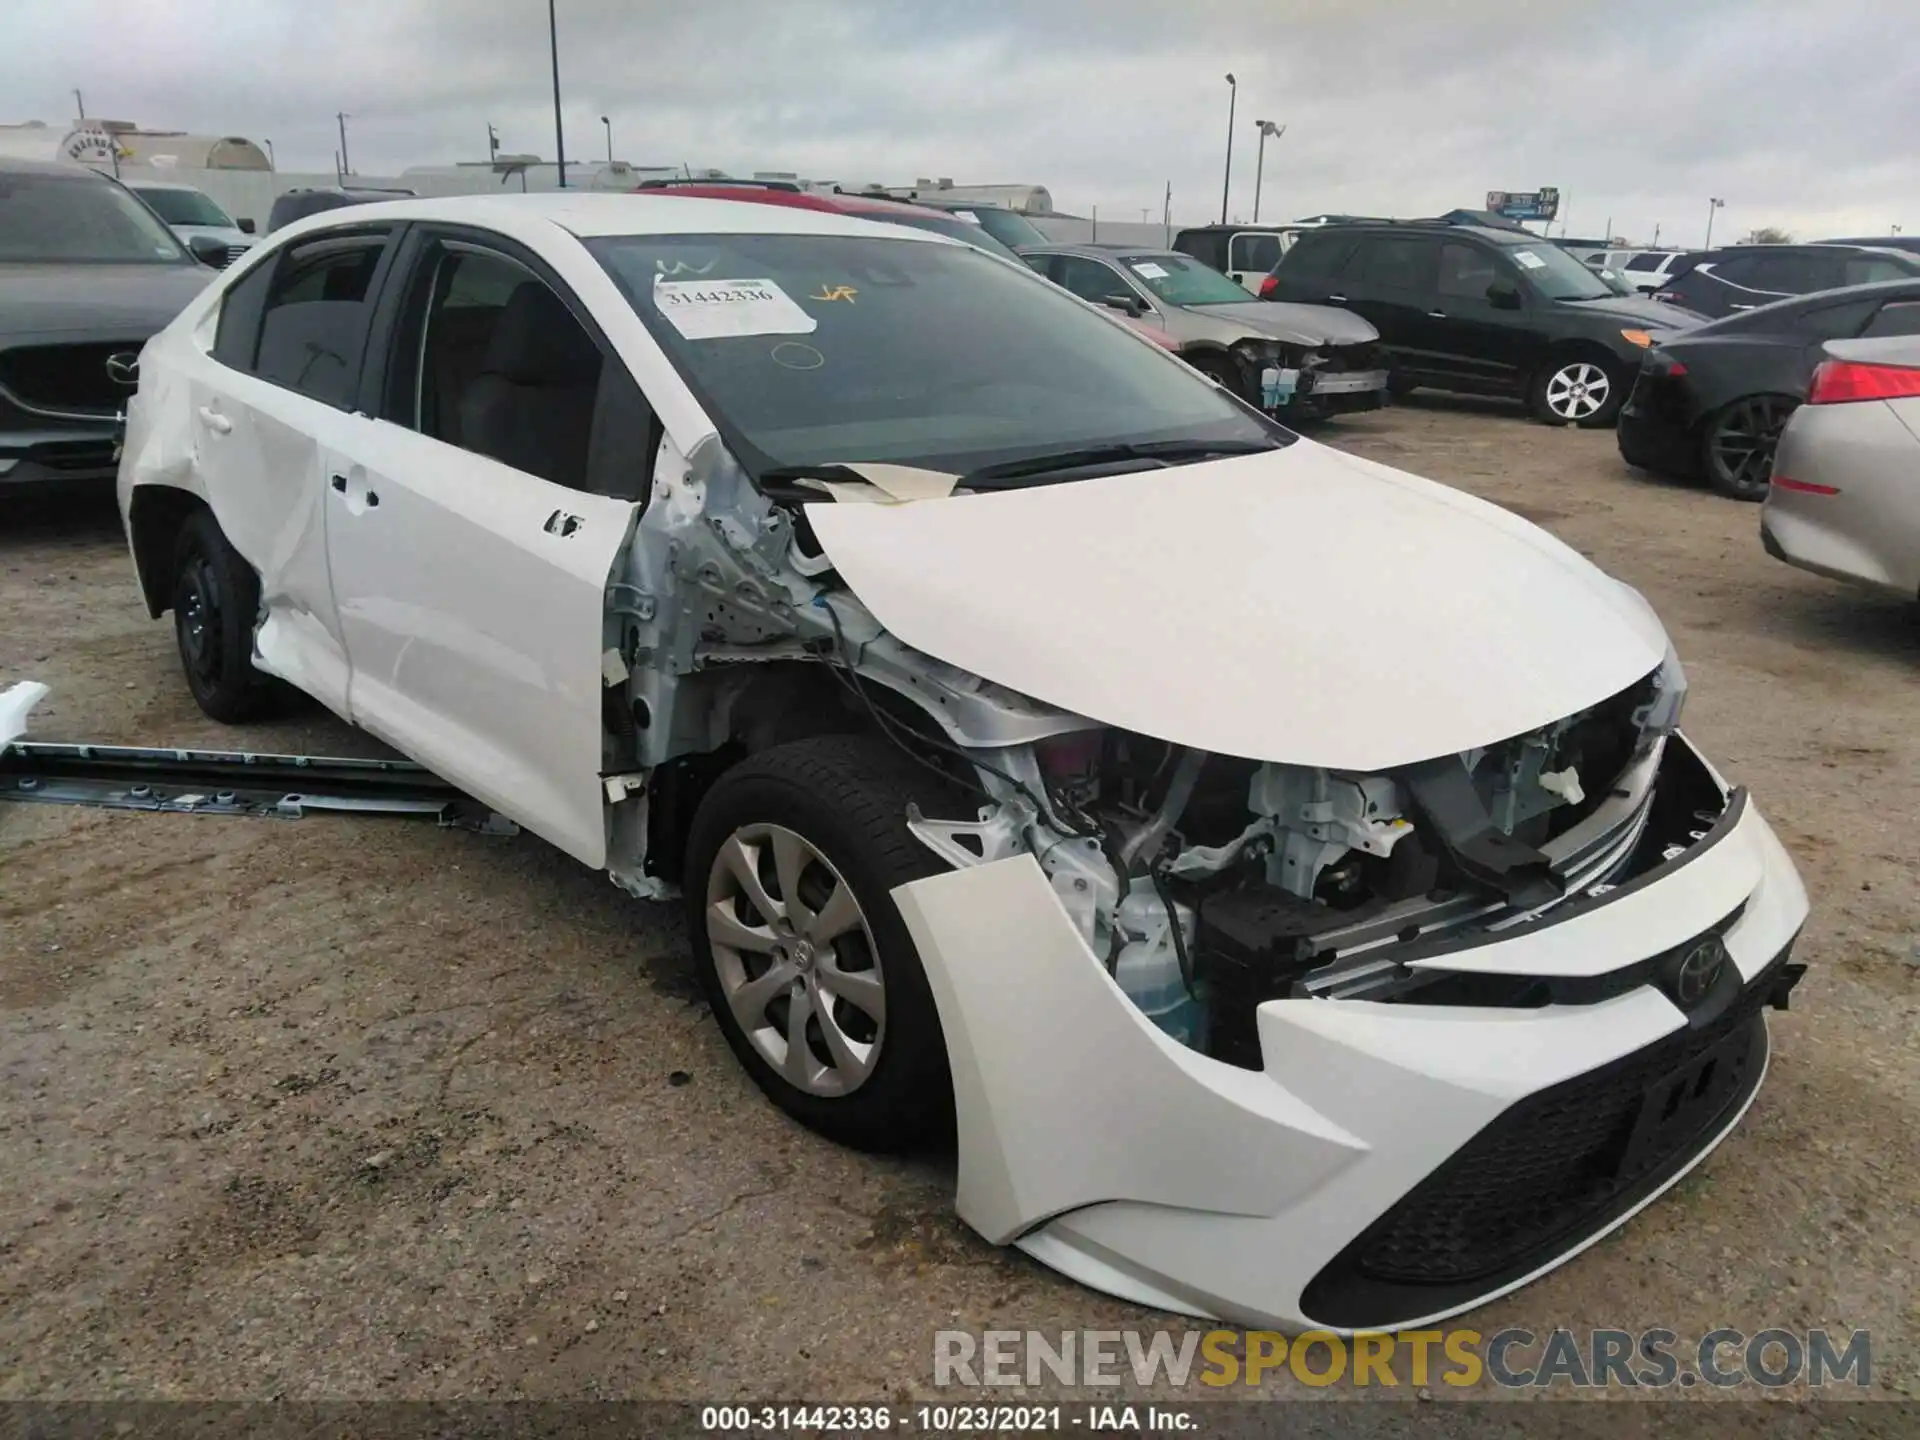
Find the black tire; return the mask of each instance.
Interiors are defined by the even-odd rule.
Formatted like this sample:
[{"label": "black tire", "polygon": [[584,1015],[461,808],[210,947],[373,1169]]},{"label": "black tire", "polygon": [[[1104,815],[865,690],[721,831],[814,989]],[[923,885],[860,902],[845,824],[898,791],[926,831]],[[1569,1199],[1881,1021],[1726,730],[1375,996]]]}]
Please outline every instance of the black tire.
[{"label": "black tire", "polygon": [[1243,381],[1238,369],[1229,358],[1213,352],[1203,352],[1199,354],[1188,354],[1183,357],[1197,371],[1220,384],[1231,393],[1243,399],[1247,398],[1243,392]]},{"label": "black tire", "polygon": [[[1604,428],[1615,423],[1626,399],[1631,379],[1617,361],[1587,351],[1569,351],[1550,356],[1537,371],[1528,389],[1528,409],[1539,422],[1559,427],[1571,423],[1583,428]],[[1591,399],[1598,399],[1597,406],[1583,414],[1580,409]],[[1603,393],[1595,397],[1595,388],[1601,388]]]},{"label": "black tire", "polygon": [[[684,885],[689,934],[700,982],[728,1044],[762,1091],[789,1115],[832,1140],[863,1150],[898,1150],[948,1143],[954,1131],[952,1085],[938,1012],[915,946],[891,896],[892,888],[948,868],[907,830],[906,807],[917,799],[925,812],[960,815],[938,780],[885,740],[840,734],[797,741],[767,750],[724,773],[698,807],[687,846]],[[816,907],[837,880],[849,886],[865,926],[820,950],[841,971],[871,972],[883,985],[883,1024],[828,994],[825,1005],[841,1038],[878,1047],[869,1073],[842,1093],[824,1094],[802,1088],[765,1054],[736,1015],[729,986],[744,988],[789,959],[785,951],[766,956],[716,946],[709,932],[711,892],[732,916],[761,930],[778,928],[749,901],[722,893],[738,887],[720,858],[723,844],[772,825],[799,837],[815,852],[795,887]],[[809,1059],[838,1077],[821,1024],[820,990],[834,971],[808,948],[805,977],[781,986],[750,1011],[766,1024],[755,1029],[764,1044],[783,1041],[805,990],[802,1029]],[[757,852],[767,896],[784,904],[770,866],[771,839]],[[722,962],[741,967],[739,980],[722,977]]]},{"label": "black tire", "polygon": [[177,643],[187,684],[201,710],[215,721],[233,725],[264,717],[275,709],[282,693],[274,680],[252,666],[253,633],[261,605],[258,576],[227,540],[211,513],[200,509],[184,520],[175,543],[170,597]]},{"label": "black tire", "polygon": [[1780,434],[1799,402],[1786,395],[1762,394],[1739,397],[1710,414],[1700,427],[1700,470],[1714,490],[1732,499],[1753,502],[1765,500],[1769,489],[1773,460]]}]

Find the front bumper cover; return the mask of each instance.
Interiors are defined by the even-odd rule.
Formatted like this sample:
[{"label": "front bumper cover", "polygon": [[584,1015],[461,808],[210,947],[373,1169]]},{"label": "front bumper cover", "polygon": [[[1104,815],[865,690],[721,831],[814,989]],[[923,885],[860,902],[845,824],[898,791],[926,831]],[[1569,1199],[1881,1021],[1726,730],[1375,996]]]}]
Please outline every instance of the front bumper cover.
[{"label": "front bumper cover", "polygon": [[[1271,1000],[1257,1011],[1263,1071],[1228,1066],[1171,1041],[1127,1001],[1068,920],[1038,864],[1027,854],[910,883],[895,891],[938,1003],[953,1072],[959,1133],[958,1213],[977,1230],[1093,1287],[1150,1306],[1246,1325],[1357,1331],[1427,1323],[1475,1307],[1563,1263],[1650,1203],[1728,1134],[1756,1092],[1767,1061],[1762,1005],[1779,991],[1785,955],[1808,913],[1805,892],[1791,862],[1756,807],[1746,805],[1706,866],[1681,864],[1630,899],[1552,925],[1536,963],[1588,976],[1637,964],[1727,920],[1726,894],[1740,895],[1738,914],[1719,931],[1743,989],[1708,1041],[1652,982],[1596,1001],[1518,1009],[1321,999]],[[1476,1218],[1525,1212],[1525,1163],[1588,1157],[1609,1145],[1621,1150],[1601,1194],[1547,1195],[1560,1208],[1515,1245],[1488,1245]],[[1645,1116],[1675,1085],[1702,1090],[1664,1130]],[[1616,1130],[1596,1129],[1597,1101],[1606,1101]]]}]

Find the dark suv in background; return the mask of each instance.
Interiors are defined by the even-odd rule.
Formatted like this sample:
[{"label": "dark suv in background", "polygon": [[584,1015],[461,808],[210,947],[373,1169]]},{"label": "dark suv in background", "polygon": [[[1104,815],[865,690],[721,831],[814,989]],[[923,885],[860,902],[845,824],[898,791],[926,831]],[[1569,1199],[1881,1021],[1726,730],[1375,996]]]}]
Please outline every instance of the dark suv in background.
[{"label": "dark suv in background", "polygon": [[1896,250],[1841,244],[1819,243],[1799,245],[1744,245],[1702,252],[1679,263],[1656,293],[1656,298],[1716,319],[1796,296],[1857,285],[1901,280],[1920,275],[1920,256]]},{"label": "dark suv in background", "polygon": [[1621,294],[1556,244],[1524,232],[1421,220],[1327,225],[1302,232],[1260,288],[1262,299],[1340,306],[1362,315],[1379,330],[1396,394],[1421,387],[1522,399],[1544,423],[1604,426],[1615,420],[1644,354],[1656,335],[1698,322],[1700,317],[1671,305]]}]

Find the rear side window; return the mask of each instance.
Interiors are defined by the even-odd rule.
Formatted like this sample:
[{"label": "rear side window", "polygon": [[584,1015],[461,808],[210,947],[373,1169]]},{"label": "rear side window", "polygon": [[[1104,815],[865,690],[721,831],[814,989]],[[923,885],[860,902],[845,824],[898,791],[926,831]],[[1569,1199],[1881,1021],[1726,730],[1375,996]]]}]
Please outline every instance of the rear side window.
[{"label": "rear side window", "polygon": [[1292,247],[1286,251],[1283,266],[1286,278],[1326,278],[1337,274],[1355,246],[1353,238],[1331,234],[1305,234],[1296,239]]},{"label": "rear side window", "polygon": [[1643,272],[1656,272],[1660,270],[1665,261],[1671,257],[1667,254],[1660,252],[1645,252],[1633,256],[1627,260],[1625,267],[1628,271]]},{"label": "rear side window", "polygon": [[1428,247],[1418,239],[1381,237],[1364,241],[1360,251],[1361,276],[1369,285],[1393,289],[1419,289],[1423,277],[1423,265]]},{"label": "rear side window", "polygon": [[252,372],[257,354],[262,312],[276,267],[270,260],[255,266],[227,290],[221,301],[213,353],[214,360],[235,370]]},{"label": "rear side window", "polygon": [[1226,237],[1216,232],[1200,231],[1183,233],[1177,237],[1173,248],[1217,269],[1226,269]]},{"label": "rear side window", "polygon": [[1881,257],[1847,258],[1843,263],[1843,277],[1840,283],[1847,285],[1874,283],[1909,278],[1913,272],[1893,260]]},{"label": "rear side window", "polygon": [[[387,250],[386,231],[320,237],[291,246],[260,271],[271,275],[261,293],[257,340],[251,340],[252,324],[244,306],[236,304],[231,318],[223,311],[221,328],[216,337],[216,357],[264,380],[341,409],[351,408],[371,314],[375,283]],[[228,299],[233,304],[257,281],[250,275]]]},{"label": "rear side window", "polygon": [[1859,333],[1870,312],[1870,304],[1856,301],[1825,306],[1805,312],[1797,319],[1796,328],[1807,337],[1821,341],[1854,337]]},{"label": "rear side window", "polygon": [[1279,237],[1273,234],[1245,233],[1233,236],[1230,247],[1230,263],[1227,268],[1234,271],[1265,273],[1271,271],[1281,258],[1282,248]]},{"label": "rear side window", "polygon": [[1898,301],[1885,304],[1861,333],[1863,338],[1906,336],[1920,335],[1920,301]]}]

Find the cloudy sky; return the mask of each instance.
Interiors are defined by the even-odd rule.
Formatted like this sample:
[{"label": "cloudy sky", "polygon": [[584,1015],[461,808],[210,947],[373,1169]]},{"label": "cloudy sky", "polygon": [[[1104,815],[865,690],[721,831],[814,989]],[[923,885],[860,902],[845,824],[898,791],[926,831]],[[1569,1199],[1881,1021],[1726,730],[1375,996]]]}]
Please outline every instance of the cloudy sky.
[{"label": "cloudy sky", "polygon": [[[1414,214],[1481,202],[1486,190],[1560,186],[1573,234],[1621,233],[1698,244],[1711,195],[1727,198],[1715,228],[1724,237],[1778,224],[1804,237],[1920,228],[1920,4],[1877,0],[1023,0],[557,0],[568,154],[604,155],[600,115],[612,117],[616,155],[636,163],[789,170],[839,181],[905,183],[920,175],[1047,184],[1061,210],[1137,221],[1171,182],[1176,221],[1219,216],[1231,70],[1240,79],[1230,210],[1251,214],[1257,118],[1289,127],[1268,149],[1262,212],[1267,219],[1331,211]],[[509,151],[554,152],[545,2],[530,0],[1,0],[0,121],[71,119],[77,86],[91,115],[273,140],[281,169],[332,170],[336,111],[347,111],[352,167],[364,175],[483,156],[489,120]]]}]

